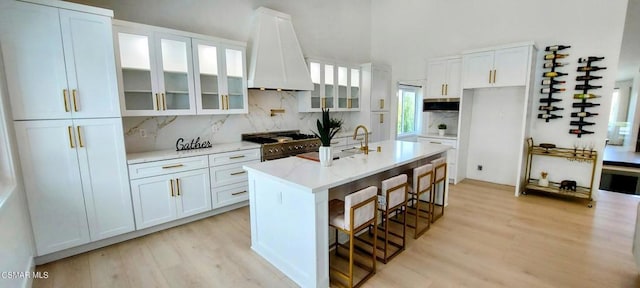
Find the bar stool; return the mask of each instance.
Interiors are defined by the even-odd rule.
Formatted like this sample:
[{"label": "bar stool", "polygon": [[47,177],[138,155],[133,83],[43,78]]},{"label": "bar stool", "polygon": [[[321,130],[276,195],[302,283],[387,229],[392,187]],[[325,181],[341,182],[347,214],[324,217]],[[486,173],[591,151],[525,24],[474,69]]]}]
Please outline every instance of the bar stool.
[{"label": "bar stool", "polygon": [[[427,164],[413,169],[413,179],[411,189],[409,190],[410,202],[407,207],[407,213],[413,216],[413,223],[407,223],[407,226],[414,229],[414,239],[416,239],[426,232],[430,228],[430,224],[432,220],[433,204],[434,200],[432,191],[433,183],[433,164]],[[423,228],[419,228],[421,219],[425,220]]]},{"label": "bar stool", "polygon": [[[377,217],[376,208],[376,201],[377,187],[371,186],[346,196],[344,201],[338,199],[334,199],[329,202],[329,226],[336,229],[335,248],[335,252],[339,257],[338,250],[340,246],[338,240],[338,230],[349,235],[349,239],[348,274],[336,268],[330,266],[330,279],[332,274],[346,281],[347,287],[358,287],[375,274],[376,270],[376,249],[375,249],[377,233],[376,224]],[[366,265],[359,263],[355,263],[364,269],[368,272],[355,286],[353,285],[354,277],[354,247],[355,234],[374,225],[373,232],[374,238],[371,254],[371,263],[370,267],[362,267]]]},{"label": "bar stool", "polygon": [[[405,249],[406,239],[406,206],[408,197],[407,184],[407,174],[402,174],[382,181],[381,188],[381,195],[378,196],[379,202],[378,209],[381,213],[382,219],[381,227],[377,228],[385,234],[379,236],[382,244],[381,247],[376,246],[377,249],[383,250],[383,257],[377,258],[385,264]],[[390,222],[392,212],[397,219],[398,213],[402,213],[402,235],[390,230]],[[398,249],[394,252],[389,254],[390,245]],[[395,241],[389,236],[396,237]]]},{"label": "bar stool", "polygon": [[[447,165],[445,156],[431,161],[434,170],[433,191],[434,192],[433,201],[432,224],[444,215],[445,203],[446,188],[447,174]],[[436,206],[440,206],[440,213],[436,213]]]}]

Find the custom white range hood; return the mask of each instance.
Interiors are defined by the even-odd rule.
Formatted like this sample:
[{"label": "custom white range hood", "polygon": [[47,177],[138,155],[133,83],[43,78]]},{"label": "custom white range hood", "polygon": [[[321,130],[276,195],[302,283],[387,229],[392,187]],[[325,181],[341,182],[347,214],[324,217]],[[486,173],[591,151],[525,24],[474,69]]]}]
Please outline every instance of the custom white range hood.
[{"label": "custom white range hood", "polygon": [[313,86],[308,69],[292,24],[290,15],[262,7],[255,11],[251,37],[249,41],[250,53],[248,83],[248,88],[280,89],[285,90],[313,90]]}]

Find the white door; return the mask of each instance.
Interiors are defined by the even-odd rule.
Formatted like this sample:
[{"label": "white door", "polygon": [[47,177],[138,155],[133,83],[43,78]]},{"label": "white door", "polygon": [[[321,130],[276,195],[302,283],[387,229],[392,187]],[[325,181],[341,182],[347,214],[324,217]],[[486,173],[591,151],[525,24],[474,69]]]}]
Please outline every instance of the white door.
[{"label": "white door", "polygon": [[208,169],[199,169],[191,171],[171,174],[175,180],[174,180],[176,192],[176,203],[178,211],[178,218],[190,216],[211,210],[211,185],[210,185]]},{"label": "white door", "polygon": [[428,63],[427,70],[427,90],[424,98],[428,99],[439,98],[443,98],[445,94],[444,91],[446,82],[447,70],[447,60],[441,60],[439,61],[432,61]]},{"label": "white door", "polygon": [[159,93],[160,105],[160,110],[159,115],[194,115],[196,112],[193,71],[193,65],[191,43],[191,38],[165,34],[155,33],[154,45],[156,50],[157,64],[158,69],[157,74]]},{"label": "white door", "polygon": [[446,81],[445,94],[446,98],[459,98],[460,94],[461,86],[460,88],[462,73],[462,61],[459,57],[458,59],[452,59],[447,61]]},{"label": "white door", "polygon": [[463,88],[476,88],[491,87],[493,65],[494,51],[487,52],[482,52],[463,55],[463,66],[462,70],[463,76]]},{"label": "white door", "polygon": [[152,46],[153,45],[151,32],[140,29],[116,26],[115,43],[117,49],[116,58],[116,65],[119,72],[118,76],[120,85],[122,88],[120,99],[124,107],[122,112],[123,116],[150,116],[159,115],[162,103],[159,97],[159,86],[156,75],[156,70],[155,51]]},{"label": "white door", "polygon": [[217,43],[198,39],[192,39],[192,45],[194,61],[195,87],[197,114],[221,114],[222,108],[221,77],[220,77],[222,68],[219,62],[219,50],[221,49]]},{"label": "white door", "polygon": [[74,120],[76,136],[78,143],[77,147],[82,180],[87,217],[92,241],[103,239],[135,230],[128,176],[122,126],[120,118],[114,119],[78,119]]},{"label": "white door", "polygon": [[131,180],[131,186],[134,212],[136,225],[137,229],[141,229],[168,222],[176,219],[176,200],[175,181],[173,175],[164,175],[160,176]]},{"label": "white door", "polygon": [[389,111],[390,102],[391,86],[391,73],[389,70],[383,69],[380,67],[372,66],[371,85],[371,111]]},{"label": "white door", "polygon": [[59,119],[70,118],[69,93],[67,83],[58,9],[50,7],[14,1],[8,8],[0,12],[0,31],[2,50],[13,116],[15,120],[38,119]]},{"label": "white door", "polygon": [[[375,142],[382,141],[390,139],[390,125],[389,112],[371,112],[371,126],[372,134],[368,142]],[[374,149],[371,146],[370,149]]]},{"label": "white door", "polygon": [[37,255],[43,255],[90,242],[89,231],[82,189],[81,179],[76,148],[78,144],[71,120],[49,120],[45,121],[14,121],[25,186],[36,244]]},{"label": "white door", "polygon": [[[109,17],[60,9],[60,24],[63,40],[70,100],[69,105],[74,118],[90,118],[119,117],[120,113],[115,66],[111,21]],[[33,81],[41,81],[37,77]]]},{"label": "white door", "polygon": [[222,91],[224,91],[223,103],[225,108],[224,113],[229,114],[248,113],[248,108],[247,103],[248,99],[245,63],[246,62],[245,55],[245,47],[222,46],[221,49],[220,61],[224,69],[221,74]]},{"label": "white door", "polygon": [[529,52],[530,48],[528,45],[523,47],[519,47],[496,50],[495,53],[494,67],[495,71],[495,79],[494,86],[525,86],[528,73]]}]

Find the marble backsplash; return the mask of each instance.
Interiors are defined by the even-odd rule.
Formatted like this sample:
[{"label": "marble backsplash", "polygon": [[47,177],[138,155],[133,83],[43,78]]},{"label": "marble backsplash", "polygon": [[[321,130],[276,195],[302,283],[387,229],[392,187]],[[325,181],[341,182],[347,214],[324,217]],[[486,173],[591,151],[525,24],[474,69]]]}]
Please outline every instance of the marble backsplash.
[{"label": "marble backsplash", "polygon": [[423,117],[422,134],[438,134],[438,125],[442,123],[447,125],[446,134],[457,134],[458,128],[458,120],[459,112],[424,112]]},{"label": "marble backsplash", "polygon": [[[298,105],[297,92],[287,91],[269,91],[249,90],[249,114],[221,115],[172,116],[136,117],[123,117],[123,123],[127,153],[145,152],[159,150],[174,149],[177,138],[183,138],[188,141],[200,137],[201,141],[210,141],[214,145],[218,143],[225,143],[241,141],[241,134],[246,133],[287,130],[299,130],[303,133],[311,133],[312,130],[316,130],[316,120],[321,117],[321,113],[298,113]],[[352,131],[358,122],[357,112],[332,112],[330,117],[344,120],[343,131]],[[272,117],[269,109],[284,109],[286,112]]]}]

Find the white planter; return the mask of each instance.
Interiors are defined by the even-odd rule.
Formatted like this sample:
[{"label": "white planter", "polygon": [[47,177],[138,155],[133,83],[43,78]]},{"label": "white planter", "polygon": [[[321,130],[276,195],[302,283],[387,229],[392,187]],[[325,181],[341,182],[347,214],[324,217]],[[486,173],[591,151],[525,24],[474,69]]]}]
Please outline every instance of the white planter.
[{"label": "white planter", "polygon": [[330,147],[321,146],[320,148],[319,146],[319,158],[320,162],[323,167],[327,167],[332,165],[333,156],[332,155],[332,147],[328,146]]},{"label": "white planter", "polygon": [[439,136],[444,136],[445,134],[446,129],[438,129],[438,132]]},{"label": "white planter", "polygon": [[542,178],[538,180],[538,185],[540,186],[547,187],[549,186],[549,182],[547,178]]}]

